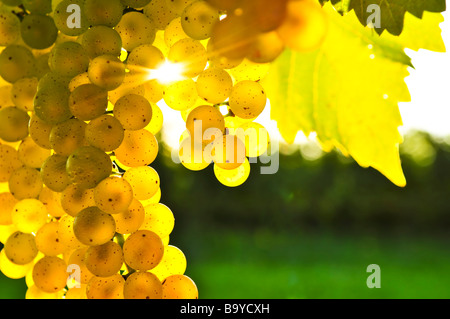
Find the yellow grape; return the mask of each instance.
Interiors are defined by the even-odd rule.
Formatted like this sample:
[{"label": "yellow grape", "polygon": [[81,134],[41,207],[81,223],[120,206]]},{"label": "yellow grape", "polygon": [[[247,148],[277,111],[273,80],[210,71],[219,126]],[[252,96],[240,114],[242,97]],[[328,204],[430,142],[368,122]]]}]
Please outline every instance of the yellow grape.
[{"label": "yellow grape", "polygon": [[122,97],[129,94],[146,95],[146,87],[144,82],[143,84],[142,75],[137,75],[131,72],[127,72],[122,83],[118,88],[108,92],[109,102],[110,102],[109,106],[109,110],[113,110],[113,105]]},{"label": "yellow grape", "polygon": [[145,129],[134,131],[125,131],[125,137],[120,147],[115,152],[117,159],[123,164],[129,167],[133,167],[149,165],[157,158],[159,147],[158,142],[154,135]]},{"label": "yellow grape", "polygon": [[120,0],[86,0],[84,3],[84,13],[89,24],[94,26],[99,25],[104,25],[112,28],[118,24],[121,18],[123,13],[124,7]]},{"label": "yellow grape", "polygon": [[161,198],[161,188],[158,188],[158,190],[155,195],[150,198],[151,199],[146,200],[142,200],[140,201],[143,206],[147,206],[147,205],[159,203]]},{"label": "yellow grape", "polygon": [[27,112],[34,110],[34,97],[37,91],[38,79],[35,77],[31,78],[24,78],[17,81],[13,84],[11,92],[11,97],[12,101],[16,107]]},{"label": "yellow grape", "polygon": [[49,137],[51,146],[55,153],[64,156],[68,156],[80,147],[86,144],[85,137],[85,132],[87,124],[81,120],[76,118],[74,118],[55,125],[52,129]]},{"label": "yellow grape", "polygon": [[177,15],[175,16],[181,16],[181,15],[186,7],[195,0],[170,0],[169,2],[168,0],[168,5],[172,11]]},{"label": "yellow grape", "polygon": [[224,102],[229,96],[233,87],[233,82],[231,77],[228,72],[220,68],[208,68],[201,73],[198,78],[196,82],[197,91],[199,96],[207,102],[213,104],[218,104]]},{"label": "yellow grape", "polygon": [[24,199],[15,204],[12,213],[12,219],[13,223],[17,226],[18,230],[25,233],[35,233],[47,222],[48,216],[48,211],[43,203],[36,199]]},{"label": "yellow grape", "polygon": [[87,296],[86,291],[87,285],[85,284],[81,284],[80,287],[75,287],[71,288],[67,291],[65,295],[65,299],[73,299],[78,300],[83,299],[87,299]]},{"label": "yellow grape", "polygon": [[94,192],[94,197],[97,207],[104,212],[111,214],[117,214],[127,210],[130,205],[133,198],[133,191],[131,186],[128,181],[121,177],[116,176],[112,176],[104,179],[95,187]]},{"label": "yellow grape", "polygon": [[197,143],[193,138],[189,137],[183,140],[180,145],[179,152],[179,158],[182,165],[188,169],[192,171],[199,171],[204,169],[208,167],[211,161],[209,161],[210,157],[205,154],[204,151],[203,143]]},{"label": "yellow grape", "polygon": [[90,272],[85,263],[85,259],[86,253],[89,248],[90,247],[84,247],[75,250],[72,252],[68,260],[68,265],[77,265],[79,268],[80,284],[87,284],[89,281],[93,276],[94,275]]},{"label": "yellow grape", "polygon": [[122,4],[123,4],[126,6],[128,6],[134,8],[142,8],[148,4],[151,0],[121,0]]},{"label": "yellow grape", "polygon": [[69,101],[70,91],[66,88],[61,86],[53,86],[43,87],[39,89],[35,97],[34,102],[35,114],[44,122],[51,125],[57,124],[66,121],[72,117],[69,106]]},{"label": "yellow grape", "polygon": [[163,238],[171,234],[174,227],[175,221],[173,213],[170,208],[165,205],[161,203],[152,204],[145,207],[145,219],[140,229],[143,230],[147,230],[151,231],[157,235],[161,238]]},{"label": "yellow grape", "polygon": [[245,150],[245,145],[237,136],[233,135],[226,135],[220,139],[216,139],[212,144],[212,149],[211,153],[213,157],[214,163],[221,168],[230,170],[235,169],[242,165],[246,161]]},{"label": "yellow grape", "polygon": [[36,168],[40,168],[46,159],[51,155],[51,150],[43,148],[36,144],[32,138],[29,136],[23,139],[18,149],[18,155],[21,162],[25,165],[29,167]]},{"label": "yellow grape", "polygon": [[40,50],[48,48],[52,46],[55,42],[57,38],[58,31],[55,25],[54,21],[50,16],[32,13],[24,16],[21,22],[21,35],[22,39],[29,47]]},{"label": "yellow grape", "polygon": [[139,200],[133,199],[128,209],[118,214],[112,215],[115,221],[116,227],[116,232],[122,234],[129,234],[137,231],[144,221],[145,217],[145,211],[143,206]]},{"label": "yellow grape", "polygon": [[185,275],[173,275],[166,278],[163,283],[163,299],[198,299],[198,291],[197,287],[194,282],[191,278]]},{"label": "yellow grape", "polygon": [[125,280],[120,274],[115,274],[115,275],[105,278],[93,276],[90,280],[86,289],[87,299],[123,299],[123,292]]},{"label": "yellow grape", "polygon": [[52,10],[52,1],[50,0],[22,0],[22,3],[26,10],[32,13],[42,14],[46,14],[51,12]]},{"label": "yellow grape", "polygon": [[89,121],[94,119],[105,113],[108,105],[108,92],[104,89],[100,87],[90,83],[80,85],[71,92],[69,102],[70,110],[73,115],[79,119],[85,121]]},{"label": "yellow grape", "polygon": [[125,74],[125,66],[122,61],[118,58],[112,55],[102,55],[93,59],[90,64],[88,69],[88,73],[90,81],[94,84],[108,91],[113,90],[117,88],[121,85],[124,80]]},{"label": "yellow grape", "polygon": [[43,184],[39,171],[33,168],[29,167],[21,167],[13,172],[9,180],[9,188],[12,195],[16,198],[20,200],[28,198],[37,198],[42,190]]},{"label": "yellow grape", "polygon": [[178,41],[170,48],[168,56],[168,60],[174,63],[179,63],[182,67],[182,75],[192,78],[198,76],[205,68],[207,64],[208,57],[207,56],[207,52],[205,48],[200,41],[189,38],[185,38]]},{"label": "yellow grape", "polygon": [[23,165],[20,160],[18,156],[18,152],[12,147],[8,145],[0,144],[0,182],[7,182],[9,179],[12,173]]},{"label": "yellow grape", "polygon": [[11,106],[15,103],[13,103],[11,93],[13,86],[12,84],[6,83],[1,79],[0,80],[1,84],[0,85],[0,109],[4,108],[5,107]]},{"label": "yellow grape", "polygon": [[81,211],[86,208],[93,206],[95,206],[94,193],[94,189],[87,189],[75,184],[70,184],[61,194],[61,205],[65,212],[70,215],[74,217]]},{"label": "yellow grape", "polygon": [[74,221],[74,217],[73,217],[69,215],[63,215],[59,221],[58,234],[63,245],[66,248],[65,251],[70,251],[72,250],[81,248],[83,245],[75,236],[73,228]]},{"label": "yellow grape", "polygon": [[262,85],[256,82],[250,81],[241,81],[234,86],[230,96],[229,103],[230,108],[235,115],[241,118],[246,119],[251,119],[255,118],[262,113],[265,108],[267,102],[267,98],[266,94]]},{"label": "yellow grape", "polygon": [[154,42],[153,41],[153,46],[157,47],[166,57],[169,51],[169,47],[166,45],[164,37],[164,31],[162,30],[157,30]]},{"label": "yellow grape", "polygon": [[308,52],[317,49],[323,42],[328,32],[328,18],[324,11],[317,2],[310,0],[301,0],[299,1],[289,1],[287,5],[287,13],[283,23],[277,30],[281,38],[287,47],[300,52]]},{"label": "yellow grape", "polygon": [[50,133],[53,126],[52,124],[48,124],[43,121],[37,116],[34,113],[31,117],[29,125],[29,134],[30,136],[36,144],[43,148],[50,150],[51,148],[50,142],[49,139]]},{"label": "yellow grape", "polygon": [[56,299],[61,299],[63,294],[63,290],[53,293],[49,293],[45,292],[40,289],[35,285],[31,285],[27,290],[25,295],[25,299],[40,299],[38,300],[47,299],[51,299],[49,300]]},{"label": "yellow grape", "polygon": [[198,95],[195,82],[191,79],[188,78],[183,80],[175,82],[165,86],[163,93],[163,98],[166,104],[171,108],[178,111],[182,111],[194,106],[198,98]]},{"label": "yellow grape", "polygon": [[[149,124],[147,125],[146,130],[150,131],[153,135],[154,135],[158,134],[161,130],[163,126],[164,118],[163,114],[159,106],[155,104],[152,104],[152,118]],[[161,98],[162,96],[162,90],[161,92]]]},{"label": "yellow grape", "polygon": [[267,151],[270,141],[270,137],[268,132],[263,125],[255,122],[250,122],[240,126],[235,130],[234,134],[238,136],[241,140],[245,142],[246,152],[246,157],[258,157],[262,155]]},{"label": "yellow grape", "polygon": [[244,59],[243,57],[233,58],[235,59],[229,58],[227,57],[222,54],[221,54],[219,50],[215,50],[212,45],[214,41],[210,39],[207,44],[207,53],[209,61],[209,65],[212,67],[216,67],[224,69],[232,69],[236,67],[241,64]]},{"label": "yellow grape", "polygon": [[245,159],[245,162],[237,168],[229,170],[228,169],[224,169],[217,165],[214,165],[214,173],[218,181],[222,184],[228,187],[236,187],[241,185],[248,179],[250,172],[250,165],[248,159]]},{"label": "yellow grape", "polygon": [[170,47],[172,46],[178,41],[185,38],[188,38],[188,36],[184,31],[181,24],[181,18],[179,17],[170,22],[170,23],[167,27],[164,32],[164,39],[167,46]]},{"label": "yellow grape", "polygon": [[165,61],[164,55],[161,50],[153,45],[149,44],[145,44],[138,46],[131,51],[128,57],[127,66],[131,73],[136,75],[136,79],[142,82],[147,82],[149,75],[149,71],[156,69]]},{"label": "yellow grape", "polygon": [[128,277],[125,282],[124,287],[124,299],[162,299],[162,285],[160,281],[153,273],[147,272],[135,272]]},{"label": "yellow grape", "polygon": [[123,140],[124,136],[124,129],[121,123],[117,118],[110,115],[105,114],[89,122],[86,128],[85,135],[87,141],[90,145],[98,148],[106,152],[110,152],[118,148],[121,144]]},{"label": "yellow grape", "polygon": [[[203,144],[208,144],[214,140],[217,136],[221,136],[225,130],[225,125],[224,118],[220,111],[216,108],[212,106],[208,105],[203,105],[196,108],[190,112],[187,118],[186,123],[186,127],[189,132],[191,137],[196,141],[202,141]],[[202,134],[199,136],[197,135]]]},{"label": "yellow grape", "polygon": [[146,98],[140,95],[133,94],[129,94],[122,97],[117,101],[114,107],[114,115],[120,122],[125,130],[139,130],[144,128],[150,123],[152,116],[152,107]]},{"label": "yellow grape", "polygon": [[0,46],[7,46],[15,43],[18,38],[19,40],[20,34],[20,21],[18,17],[14,14],[5,10],[0,13]]},{"label": "yellow grape", "polygon": [[36,60],[31,51],[27,48],[23,46],[19,45],[10,45],[3,49],[0,55],[0,75],[6,82],[13,83],[23,78],[28,78],[34,76]]},{"label": "yellow grape", "polygon": [[41,168],[41,178],[45,186],[46,186],[53,191],[60,192],[64,190],[71,182],[68,174],[66,170],[67,157],[58,154],[54,154],[45,160]]},{"label": "yellow grape", "polygon": [[59,224],[56,220],[51,222],[46,224],[41,227],[36,234],[36,238],[35,238],[37,249],[45,255],[48,256],[56,256],[64,252],[65,248],[62,243],[58,232]]},{"label": "yellow grape", "polygon": [[122,249],[118,243],[110,241],[102,245],[94,246],[89,247],[85,255],[85,263],[88,270],[93,274],[98,277],[109,277],[119,272],[122,266],[123,262],[123,258]]},{"label": "yellow grape", "polygon": [[272,32],[263,33],[259,35],[252,44],[250,51],[246,57],[251,61],[257,63],[268,63],[273,61],[284,51],[285,47],[283,42],[276,31],[270,31]]},{"label": "yellow grape", "polygon": [[[163,94],[164,88],[162,84],[156,80],[149,80],[151,81],[147,81],[144,83],[145,91],[145,96],[150,102],[155,103],[160,102],[163,98]],[[154,106],[152,106],[153,110]],[[154,113],[153,116],[154,118]]]},{"label": "yellow grape", "polygon": [[70,92],[72,92],[77,88],[82,85],[86,84],[90,84],[89,75],[88,77],[88,72],[84,72],[72,78],[68,85],[69,87]]},{"label": "yellow grape", "polygon": [[160,180],[159,176],[157,172],[154,168],[147,166],[140,166],[138,167],[133,167],[127,170],[123,176],[124,179],[129,182],[132,188],[133,192],[135,198],[139,200],[144,200],[149,199],[156,194],[160,186]]},{"label": "yellow grape", "polygon": [[28,136],[28,125],[30,118],[28,114],[24,111],[16,107],[7,107],[0,110],[0,139],[1,139],[7,142],[14,142],[19,141],[23,139]]},{"label": "yellow grape", "polygon": [[86,51],[89,57],[92,59],[98,56],[106,54],[117,56],[121,55],[122,41],[121,37],[117,29],[113,29],[107,26],[99,25],[91,28],[84,33],[81,38],[81,44]]},{"label": "yellow grape", "polygon": [[164,246],[160,237],[153,232],[146,230],[138,230],[127,238],[123,246],[124,260],[130,267],[136,270],[143,271],[149,270],[155,267],[162,259],[164,251]]},{"label": "yellow grape", "polygon": [[81,187],[86,188],[93,188],[101,181],[110,175],[112,171],[112,163],[110,157],[103,151],[97,148],[90,146],[84,146],[79,148],[73,153],[69,157],[67,161],[66,168],[69,177],[72,183],[77,184]]},{"label": "yellow grape", "polygon": [[218,9],[222,10],[226,10],[230,11],[237,8],[242,2],[242,0],[206,0],[210,5],[215,7]]},{"label": "yellow grape", "polygon": [[289,0],[275,0],[277,1],[269,0],[256,0],[251,1],[244,1],[242,10],[243,10],[244,15],[257,30],[261,32],[269,32],[277,29],[284,21],[286,17],[286,7]]},{"label": "yellow grape", "polygon": [[238,82],[247,80],[251,81],[258,82],[264,79],[266,75],[267,75],[271,65],[270,63],[257,63],[253,62],[246,58],[239,65],[234,68],[230,70],[230,72],[235,81]]},{"label": "yellow grape", "polygon": [[217,9],[209,5],[207,1],[202,0],[198,0],[193,2],[186,7],[183,12],[181,18],[181,22],[184,32],[190,37],[197,40],[203,40],[209,38],[211,35],[213,26],[219,21],[219,13]]},{"label": "yellow grape", "polygon": [[80,242],[86,245],[92,246],[105,244],[107,242],[112,239],[115,233],[115,222],[112,216],[103,212],[98,207],[88,207],[80,212],[74,219],[73,230],[76,237]]},{"label": "yellow grape", "polygon": [[73,77],[86,71],[89,65],[89,58],[88,54],[85,50],[82,45],[76,42],[68,41],[57,44],[52,50],[49,57],[49,65],[51,70],[62,76],[73,78]]},{"label": "yellow grape", "polygon": [[52,293],[57,292],[61,290],[65,287],[68,276],[67,270],[67,266],[63,259],[53,256],[45,256],[36,263],[33,268],[33,280],[36,286],[41,290],[48,293]]},{"label": "yellow grape", "polygon": [[139,46],[145,44],[152,44],[155,39],[156,31],[155,27],[152,22],[147,16],[142,13],[138,12],[129,12],[124,14],[115,29],[118,33],[122,39],[124,50],[130,51]]},{"label": "yellow grape", "polygon": [[31,270],[33,266],[33,263],[29,263],[24,265],[18,265],[11,262],[7,257],[3,248],[0,252],[0,268],[2,273],[7,277],[13,279],[19,279],[25,277]]},{"label": "yellow grape", "polygon": [[61,205],[61,193],[53,191],[47,187],[43,187],[43,188],[39,196],[39,199],[47,208],[48,213],[52,216],[58,218],[59,218],[66,214]]},{"label": "yellow grape", "polygon": [[80,22],[80,26],[76,28],[71,28],[67,23],[69,16],[73,14],[73,11],[67,12],[68,6],[72,4],[75,4],[79,6],[82,12],[84,11],[84,0],[63,0],[59,2],[53,12],[53,18],[56,26],[60,32],[66,35],[71,36],[78,36],[84,33],[88,29],[89,25],[86,19],[86,15],[84,14],[79,15]]},{"label": "yellow grape", "polygon": [[182,275],[186,272],[187,264],[186,258],[183,252],[178,248],[172,245],[165,246],[164,255],[160,263],[156,267],[152,269],[152,273],[156,275],[160,281],[164,281],[168,277],[172,275]]},{"label": "yellow grape", "polygon": [[151,20],[155,27],[159,30],[164,30],[171,21],[176,18],[176,14],[173,9],[169,5],[169,1],[165,0],[152,0],[149,4],[144,7],[144,14]]},{"label": "yellow grape", "polygon": [[12,224],[12,211],[15,205],[19,201],[9,192],[2,192],[4,193],[0,193],[0,225],[8,225]]},{"label": "yellow grape", "polygon": [[[11,234],[18,230],[17,226],[12,223],[5,225],[0,225],[0,242],[4,244]],[[12,220],[12,217],[11,218]]]},{"label": "yellow grape", "polygon": [[36,245],[35,237],[29,233],[25,233],[18,231],[10,235],[6,242],[4,248],[5,253],[9,260],[14,263],[20,265],[24,265],[30,263],[36,257],[38,253],[38,249]]}]

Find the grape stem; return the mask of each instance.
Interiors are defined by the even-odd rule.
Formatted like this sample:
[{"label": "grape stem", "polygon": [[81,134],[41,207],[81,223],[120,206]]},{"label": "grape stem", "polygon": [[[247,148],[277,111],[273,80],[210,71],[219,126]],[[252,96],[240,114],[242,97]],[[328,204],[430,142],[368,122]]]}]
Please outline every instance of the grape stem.
[{"label": "grape stem", "polygon": [[[114,236],[121,248],[123,248],[124,242],[125,240],[123,235],[119,233],[116,232],[115,236]],[[126,280],[129,276],[135,272],[136,272],[136,270],[132,268],[126,263],[125,263],[128,273],[125,275],[123,275],[124,279]]]}]

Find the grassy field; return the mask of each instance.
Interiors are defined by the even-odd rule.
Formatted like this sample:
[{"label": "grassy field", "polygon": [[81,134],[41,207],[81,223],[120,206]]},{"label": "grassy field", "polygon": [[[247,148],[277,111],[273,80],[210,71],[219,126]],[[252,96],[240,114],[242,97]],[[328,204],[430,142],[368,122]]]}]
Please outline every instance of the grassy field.
[{"label": "grassy field", "polygon": [[[199,287],[201,299],[266,299],[295,299],[304,298],[311,299],[384,298],[388,299],[409,298],[450,298],[450,240],[420,236],[393,236],[381,238],[365,235],[302,235],[282,234],[262,230],[253,232],[198,232],[196,237],[186,237],[178,246],[187,254],[188,266],[186,274],[193,278]],[[0,298],[24,298],[24,281],[11,280],[0,276]],[[381,269],[381,289],[369,289],[366,284],[366,280],[369,275],[366,271],[368,264],[378,264]],[[177,245],[175,238],[173,244]]]}]

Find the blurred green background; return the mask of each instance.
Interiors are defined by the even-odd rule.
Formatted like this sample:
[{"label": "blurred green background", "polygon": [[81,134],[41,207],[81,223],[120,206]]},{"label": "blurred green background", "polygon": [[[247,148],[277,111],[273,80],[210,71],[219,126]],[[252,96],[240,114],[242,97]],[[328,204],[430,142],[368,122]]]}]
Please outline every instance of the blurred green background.
[{"label": "blurred green background", "polygon": [[[171,244],[177,246],[185,253],[188,262],[187,275],[193,278],[203,299],[268,298],[276,299],[299,298],[450,298],[450,181],[450,140],[432,138],[425,133],[413,133],[406,137],[401,149],[404,170],[408,183],[407,188],[398,188],[373,169],[364,169],[336,152],[320,155],[313,145],[283,147],[280,157],[280,171],[274,175],[260,175],[257,164],[253,164],[250,178],[242,187],[227,188],[219,184],[212,173],[212,167],[202,172],[191,172],[172,163],[168,150],[163,149],[153,166],[161,175],[162,202],[173,210],[176,220],[175,228],[171,236]],[[24,280],[9,280],[0,274],[0,298],[23,298],[25,293]],[[368,289],[366,267],[371,264],[378,264],[381,269],[381,288]]]}]

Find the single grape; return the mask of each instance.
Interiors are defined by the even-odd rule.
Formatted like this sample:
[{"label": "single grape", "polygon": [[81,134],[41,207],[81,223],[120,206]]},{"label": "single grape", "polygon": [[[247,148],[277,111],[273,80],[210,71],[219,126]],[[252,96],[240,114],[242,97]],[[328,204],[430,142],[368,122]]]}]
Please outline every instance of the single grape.
[{"label": "single grape", "polygon": [[26,10],[32,13],[43,14],[43,15],[52,12],[52,1],[50,0],[22,0],[22,3]]},{"label": "single grape", "polygon": [[257,63],[267,63],[272,62],[284,51],[285,47],[283,42],[276,31],[271,32],[263,33],[259,35],[252,44],[249,52],[247,58],[251,61]]},{"label": "single grape", "polygon": [[48,48],[54,44],[57,38],[58,31],[52,18],[48,16],[39,14],[32,13],[28,15],[25,15],[21,23],[21,35],[24,42],[30,47],[34,49],[39,49],[39,50]]},{"label": "single grape", "polygon": [[81,38],[81,44],[86,51],[89,57],[92,59],[98,56],[107,54],[117,56],[121,55],[122,41],[121,37],[118,31],[116,26],[116,30],[106,26],[99,25],[91,28],[84,33]]},{"label": "single grape", "polygon": [[133,191],[131,186],[125,178],[114,176],[103,179],[95,188],[94,191],[94,197],[97,207],[101,210],[107,213],[112,214],[117,214],[122,212],[128,209],[133,199]]},{"label": "single grape", "polygon": [[175,82],[165,86],[163,93],[163,98],[166,104],[171,108],[175,110],[180,111],[186,110],[194,106],[198,98],[198,95],[195,82],[190,78]]},{"label": "single grape", "polygon": [[40,228],[36,234],[36,239],[35,237],[36,245],[37,249],[45,255],[48,256],[56,256],[62,253],[65,249],[60,239],[59,232],[58,234],[59,225],[57,221],[53,221],[44,225]]},{"label": "single grape", "polygon": [[253,62],[246,58],[239,65],[234,68],[229,70],[230,73],[236,82],[244,81],[248,80],[249,81],[259,82],[265,78],[268,73],[272,63],[257,63]]},{"label": "single grape", "polygon": [[125,130],[139,130],[144,128],[150,123],[152,116],[152,107],[150,103],[146,98],[140,95],[133,94],[129,94],[120,98],[116,103],[113,110],[115,118],[119,120]]},{"label": "single grape", "polygon": [[188,5],[195,1],[196,0],[169,0],[168,3],[169,8],[174,12],[176,16],[180,16]]},{"label": "single grape", "polygon": [[60,192],[64,190],[71,182],[68,174],[66,170],[67,158],[66,156],[55,154],[46,159],[43,164],[41,168],[41,178],[45,186],[52,190],[56,192]]},{"label": "single grape", "polygon": [[93,206],[95,206],[94,193],[94,189],[87,189],[75,184],[70,184],[61,194],[61,205],[65,212],[70,215],[74,217],[81,211],[86,208]]},{"label": "single grape", "polygon": [[152,44],[155,39],[156,32],[155,27],[152,22],[147,16],[142,13],[138,12],[129,12],[124,14],[115,29],[118,33],[122,39],[124,49],[131,51],[135,48],[141,45],[146,44]]},{"label": "single grape", "polygon": [[159,279],[153,274],[149,272],[135,272],[129,276],[125,282],[124,287],[124,299],[162,299],[162,285]]},{"label": "single grape", "polygon": [[211,144],[212,148],[211,153],[215,164],[221,168],[230,170],[235,169],[242,165],[246,161],[245,150],[245,145],[237,136],[233,135],[224,135],[222,139],[217,139]]},{"label": "single grape", "polygon": [[189,277],[185,275],[173,275],[166,278],[163,283],[163,299],[198,299],[198,289],[193,280]]},{"label": "single grape", "polygon": [[32,168],[40,168],[46,159],[51,155],[51,150],[43,148],[36,144],[33,139],[28,135],[21,143],[18,148],[18,155],[21,162],[25,165]]},{"label": "single grape", "polygon": [[85,134],[87,142],[92,146],[96,147],[106,152],[112,151],[118,148],[121,144],[124,138],[124,129],[122,125],[118,119],[110,115],[105,114],[89,122],[89,124],[87,125]]},{"label": "single grape", "polygon": [[70,91],[62,86],[56,87],[48,86],[50,87],[43,87],[39,89],[34,99],[35,114],[44,122],[51,125],[57,124],[66,121],[72,117],[69,106],[69,101]]},{"label": "single grape", "polygon": [[70,92],[72,92],[81,85],[90,84],[89,75],[88,77],[88,72],[84,72],[72,78],[68,85]]},{"label": "single grape", "polygon": [[93,276],[90,280],[86,289],[87,299],[123,299],[123,292],[125,280],[119,273],[114,275],[106,278]]},{"label": "single grape", "polygon": [[65,211],[63,209],[61,205],[60,198],[61,200],[61,193],[53,191],[47,187],[44,187],[39,195],[39,199],[46,207],[49,214],[54,217],[59,218],[65,215]]},{"label": "single grape", "polygon": [[[56,26],[60,32],[66,35],[71,36],[78,36],[84,33],[89,27],[89,25],[85,14],[83,14],[84,6],[84,0],[63,0],[59,2],[53,12],[53,18]],[[73,8],[72,10],[68,10],[70,5],[76,5],[81,9],[81,14],[77,16],[79,22],[79,26],[73,27],[67,23],[70,16],[74,14]],[[73,18],[70,22],[75,22]]]},{"label": "single grape", "polygon": [[130,234],[138,230],[141,226],[144,221],[145,217],[145,211],[143,206],[140,201],[134,198],[127,210],[117,214],[112,215],[115,221],[116,225],[116,232],[123,234]]},{"label": "single grape", "polygon": [[115,222],[112,216],[103,212],[97,207],[88,207],[80,212],[74,219],[73,230],[76,237],[80,242],[86,245],[93,246],[105,244],[107,242],[112,239],[115,233]]},{"label": "single grape", "polygon": [[23,165],[18,156],[18,152],[12,147],[8,145],[0,144],[0,182],[2,183],[8,181],[12,173]]},{"label": "single grape", "polygon": [[241,140],[245,142],[246,152],[246,156],[255,158],[260,156],[264,154],[268,149],[270,142],[270,137],[268,132],[263,125],[255,122],[250,122],[240,126],[235,130],[234,134],[238,136]]},{"label": "single grape", "polygon": [[80,287],[76,287],[76,286],[69,289],[68,290],[65,295],[64,298],[65,299],[75,299],[73,300],[87,299],[86,288],[87,288],[87,284],[80,284]]},{"label": "single grape", "polygon": [[89,58],[88,54],[81,44],[71,41],[67,41],[55,45],[50,54],[49,59],[49,65],[51,70],[63,76],[67,77],[72,78],[77,75],[83,73],[87,71],[89,66]]},{"label": "single grape", "polygon": [[122,266],[123,262],[123,258],[122,249],[118,243],[110,241],[102,245],[94,246],[90,246],[86,252],[84,261],[88,270],[93,274],[98,277],[109,277],[119,272]]},{"label": "single grape", "polygon": [[138,230],[127,238],[123,246],[124,260],[131,268],[142,271],[150,270],[155,267],[162,259],[164,251],[164,246],[160,237],[151,231],[145,230]]},{"label": "single grape", "polygon": [[23,46],[17,45],[10,45],[3,49],[0,55],[0,75],[6,82],[13,83],[23,78],[28,78],[34,76],[35,70],[35,65],[36,61],[31,51],[27,48]]},{"label": "single grape", "polygon": [[229,99],[230,108],[235,115],[241,118],[246,119],[251,119],[255,118],[262,113],[265,107],[267,102],[267,98],[266,94],[262,85],[256,82],[250,81],[241,81],[234,86]]},{"label": "single grape", "polygon": [[23,199],[16,204],[13,209],[12,214],[12,219],[14,224],[18,229],[20,231],[26,233],[36,233],[47,221],[48,216],[48,212],[46,208],[43,203],[36,199]]},{"label": "single grape", "polygon": [[230,169],[224,169],[219,166],[215,164],[214,167],[214,173],[218,181],[222,184],[228,187],[236,187],[241,185],[248,179],[250,172],[250,164],[247,158],[244,163],[244,164],[234,169],[228,170]]},{"label": "single grape", "polygon": [[169,5],[169,1],[165,0],[152,0],[149,4],[144,7],[144,14],[151,20],[155,27],[159,30],[164,30],[173,19],[176,18],[176,14],[173,9]]},{"label": "single grape", "polygon": [[31,262],[38,254],[38,250],[36,246],[35,236],[31,234],[18,231],[10,236],[6,242],[4,247],[5,253],[9,260],[14,263],[20,265],[24,265]]},{"label": "single grape", "polygon": [[34,78],[24,78],[19,80],[14,83],[11,92],[11,97],[12,101],[16,107],[27,112],[34,110],[34,97],[37,91],[38,82],[38,78],[32,77]]},{"label": "single grape", "polygon": [[26,111],[20,109],[16,107],[8,107],[0,109],[0,138],[7,142],[14,142],[19,141],[23,139],[28,136],[28,126],[30,118]]},{"label": "single grape", "polygon": [[177,42],[182,39],[188,38],[189,37],[184,31],[181,24],[181,17],[178,17],[170,22],[170,23],[167,27],[164,32],[164,39],[166,44],[169,48],[175,44]]},{"label": "single grape", "polygon": [[125,74],[125,65],[116,57],[112,55],[103,55],[97,57],[92,60],[89,66],[88,71],[89,78],[92,83],[104,89],[109,91],[117,88],[121,85],[124,80]]},{"label": "single grape", "polygon": [[135,198],[139,200],[144,200],[149,199],[156,194],[160,186],[160,178],[156,170],[149,166],[139,166],[137,167],[133,167],[127,170],[123,176],[124,179],[129,182],[132,188],[133,192]]},{"label": "single grape", "polygon": [[79,283],[82,284],[87,284],[89,281],[93,276],[93,275],[89,270],[87,267],[85,262],[86,258],[86,253],[89,248],[89,246],[85,247],[79,248],[72,252],[68,260],[68,265],[74,265],[78,266],[80,271],[79,274]]},{"label": "single grape", "polygon": [[18,265],[11,262],[6,256],[4,249],[3,248],[0,252],[0,268],[2,272],[2,274],[9,278],[14,279],[19,279],[25,277],[31,270],[33,266],[33,263],[29,263],[24,265]]},{"label": "single grape", "polygon": [[[162,129],[164,122],[164,116],[162,112],[160,107],[156,104],[152,104],[152,118],[150,122],[147,126],[146,129],[152,133],[153,135],[157,135]],[[161,96],[162,98],[162,94],[161,92]]]},{"label": "single grape", "polygon": [[119,22],[121,18],[123,13],[124,7],[120,0],[85,0],[84,5],[84,14],[88,22],[91,26],[102,25],[110,27],[115,27]]},{"label": "single grape", "polygon": [[204,151],[204,144],[202,141],[196,142],[192,137],[187,137],[181,142],[179,150],[179,158],[182,165],[188,169],[192,171],[200,171],[208,167],[211,162],[209,157]]},{"label": "single grape", "polygon": [[69,102],[70,112],[76,117],[81,120],[85,121],[89,121],[94,119],[104,114],[107,108],[108,104],[108,92],[104,89],[93,84],[89,84],[91,83],[81,85],[74,89],[69,98]]},{"label": "single grape", "polygon": [[161,261],[156,267],[151,270],[153,274],[155,274],[162,283],[167,277],[173,275],[182,275],[186,272],[187,264],[186,258],[183,252],[178,248],[172,245],[167,245],[164,250],[164,254]]},{"label": "single grape", "polygon": [[8,11],[2,11],[0,14],[0,46],[8,46],[14,43],[19,39],[20,35],[20,21],[18,17],[14,14]]},{"label": "single grape", "polygon": [[159,148],[157,140],[153,134],[143,128],[142,130],[132,131],[126,131],[124,139],[120,147],[115,152],[117,159],[123,164],[129,167],[134,167],[148,165],[152,164],[157,157]]},{"label": "single grape", "polygon": [[75,218],[67,214],[59,218],[58,233],[59,237],[62,244],[66,252],[81,248],[84,246],[76,237],[74,233],[74,229],[73,227]]},{"label": "single grape", "polygon": [[206,67],[208,58],[206,48],[200,43],[202,42],[189,38],[185,38],[178,41],[170,48],[168,56],[168,60],[174,63],[179,63],[182,68],[182,75],[193,78],[199,75]]},{"label": "single grape", "polygon": [[78,148],[86,144],[85,135],[85,131],[87,124],[81,120],[73,118],[68,120],[61,123],[57,124],[52,128],[49,139],[51,146],[55,153],[64,156],[68,156],[74,152]]},{"label": "single grape", "polygon": [[[9,192],[2,192],[4,193],[0,193],[0,225],[9,225],[13,223],[12,218],[12,211],[15,205],[19,201]],[[143,214],[144,217],[144,210],[142,210]]]},{"label": "single grape", "polygon": [[20,200],[28,198],[37,198],[42,190],[43,184],[39,171],[33,168],[24,166],[14,171],[11,175],[9,182],[9,188],[12,195],[16,198]]},{"label": "single grape", "polygon": [[224,118],[220,111],[216,108],[212,106],[208,105],[202,105],[192,110],[189,114],[186,121],[186,127],[189,132],[192,139],[197,142],[201,142],[205,145],[210,143],[215,140],[215,138],[222,136],[225,130],[225,123]]},{"label": "single grape", "polygon": [[200,40],[205,40],[211,36],[214,25],[219,22],[219,11],[215,8],[209,5],[207,1],[202,0],[198,0],[193,2],[186,7],[181,16],[181,24],[184,31],[187,35],[193,39]]},{"label": "single grape", "polygon": [[145,207],[145,219],[140,229],[143,230],[147,230],[151,231],[156,234],[161,238],[163,238],[171,234],[174,227],[175,221],[174,216],[170,208],[163,204],[158,203],[156,204],[152,204]]},{"label": "single grape", "polygon": [[41,290],[49,293],[56,292],[61,290],[65,287],[68,276],[66,263],[58,257],[52,256],[45,256],[36,263],[33,268],[33,280],[36,286]]},{"label": "single grape", "polygon": [[198,78],[196,82],[197,91],[199,96],[207,102],[213,104],[218,104],[224,102],[229,96],[232,90],[233,86],[233,81],[231,77],[228,72],[220,68],[208,68],[201,73]]}]

